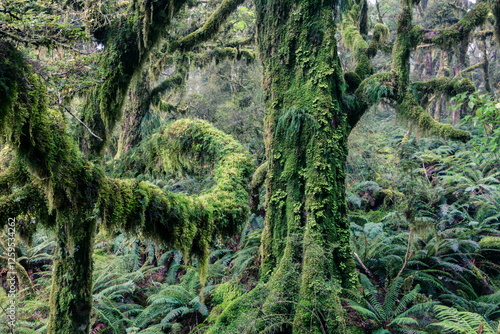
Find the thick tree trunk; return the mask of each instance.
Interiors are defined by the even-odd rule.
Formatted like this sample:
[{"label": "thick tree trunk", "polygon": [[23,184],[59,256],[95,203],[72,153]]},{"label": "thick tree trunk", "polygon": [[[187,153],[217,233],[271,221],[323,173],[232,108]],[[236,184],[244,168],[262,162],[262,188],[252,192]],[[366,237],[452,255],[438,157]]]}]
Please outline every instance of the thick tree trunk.
[{"label": "thick tree trunk", "polygon": [[267,189],[267,211],[262,240],[262,262],[261,273],[263,280],[268,281],[269,295],[264,305],[265,313],[277,315],[275,321],[281,332],[311,332],[345,333],[342,308],[338,296],[341,286],[352,287],[356,285],[357,277],[349,243],[350,236],[345,197],[345,165],[347,153],[347,139],[349,130],[346,115],[340,103],[343,81],[343,75],[337,53],[332,9],[335,3],[331,1],[285,1],[272,0],[265,5],[256,1],[256,6],[260,54],[264,67],[264,88],[266,93],[265,140],[269,167]]},{"label": "thick tree trunk", "polygon": [[83,218],[69,210],[58,210],[56,222],[56,234],[58,238],[58,243],[52,278],[52,286],[50,298],[50,310],[48,326],[48,333],[68,334],[89,333],[90,329],[90,314],[92,307],[92,265],[93,241],[96,225],[95,219]]}]

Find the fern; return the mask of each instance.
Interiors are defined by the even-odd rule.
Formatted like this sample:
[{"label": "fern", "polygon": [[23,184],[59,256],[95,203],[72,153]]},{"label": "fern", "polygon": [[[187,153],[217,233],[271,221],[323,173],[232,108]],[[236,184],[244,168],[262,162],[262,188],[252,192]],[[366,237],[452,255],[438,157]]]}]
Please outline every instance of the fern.
[{"label": "fern", "polygon": [[301,135],[302,131],[308,129],[314,135],[319,128],[318,122],[309,114],[304,110],[297,110],[294,108],[290,108],[282,113],[278,120],[276,127],[276,134],[280,136],[284,133],[285,140],[287,144],[291,145],[296,142]]},{"label": "fern", "polygon": [[[371,319],[377,324],[378,328],[384,328],[391,327],[395,328],[414,327],[419,325],[418,317],[414,318],[410,317],[412,314],[418,316],[424,313],[433,306],[436,302],[417,302],[420,288],[418,285],[400,298],[402,287],[404,281],[400,276],[390,284],[384,297],[384,303],[380,302],[381,296],[377,294],[370,282],[365,279],[362,282],[368,283],[364,297],[352,291],[349,292],[349,307],[356,311],[362,316],[366,318]],[[408,306],[413,303],[412,307]]]},{"label": "fern", "polygon": [[[437,312],[436,317],[441,321],[432,325],[445,331],[445,333],[457,333],[470,334],[474,333],[495,334],[498,332],[480,315],[475,313],[459,311],[453,308],[441,305],[437,305],[433,308]],[[498,323],[493,325],[496,327],[500,325]]]}]

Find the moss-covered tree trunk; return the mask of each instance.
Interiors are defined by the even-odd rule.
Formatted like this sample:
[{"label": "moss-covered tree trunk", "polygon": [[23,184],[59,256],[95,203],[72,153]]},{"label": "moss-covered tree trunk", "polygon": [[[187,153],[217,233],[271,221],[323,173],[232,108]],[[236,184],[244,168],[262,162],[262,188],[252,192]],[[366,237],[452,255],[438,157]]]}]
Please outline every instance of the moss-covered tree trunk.
[{"label": "moss-covered tree trunk", "polygon": [[345,167],[349,127],[346,114],[340,102],[344,82],[336,47],[335,26],[332,15],[334,1],[310,0],[273,0],[266,2],[256,2],[259,49],[264,68],[263,82],[266,95],[265,141],[269,166],[267,189],[267,211],[262,240],[262,279],[268,281],[269,294],[264,305],[267,314],[281,315],[281,319],[275,319],[281,332],[335,332],[344,333],[341,307],[338,296],[341,286],[350,287],[356,285],[356,271],[349,243],[350,236],[345,197]]},{"label": "moss-covered tree trunk", "polygon": [[[167,151],[169,156],[163,159],[173,159],[181,166],[178,155],[192,154],[187,165],[191,165],[193,157],[210,156],[210,162],[217,164],[213,192],[193,199],[186,196],[173,196],[146,182],[139,183],[134,180],[114,180],[105,176],[102,166],[102,157],[108,141],[122,115],[122,106],[130,84],[173,17],[183,4],[184,0],[133,1],[128,16],[100,29],[99,37],[108,51],[101,54],[100,65],[105,73],[104,83],[93,88],[87,96],[82,120],[103,140],[91,136],[83,130],[80,134],[80,150],[69,135],[62,115],[48,108],[46,89],[23,56],[11,43],[0,40],[0,142],[9,144],[29,174],[29,185],[0,196],[0,217],[13,217],[27,213],[44,217],[55,214],[56,220],[41,219],[42,223],[55,228],[58,244],[54,266],[48,326],[48,333],[76,334],[91,332],[90,317],[92,305],[92,265],[93,243],[97,215],[102,218],[105,226],[111,230],[121,229],[133,233],[140,233],[167,245],[189,251],[201,259],[200,274],[206,274],[209,240],[216,234],[225,236],[235,232],[240,223],[245,221],[248,211],[246,186],[250,165],[247,151],[231,138],[215,130],[203,122],[176,122],[180,132],[170,129],[159,152]],[[201,34],[193,45],[214,35],[222,23],[241,0],[225,0],[210,17]],[[0,184],[20,183],[14,176],[1,173]],[[187,143],[196,143],[194,148]]]},{"label": "moss-covered tree trunk", "polygon": [[58,241],[52,277],[52,285],[50,297],[50,313],[48,327],[48,332],[65,334],[88,333],[90,329],[90,314],[92,307],[92,267],[93,241],[95,230],[95,218],[90,218],[83,216],[77,215],[71,210],[58,210],[56,221],[56,233]]}]

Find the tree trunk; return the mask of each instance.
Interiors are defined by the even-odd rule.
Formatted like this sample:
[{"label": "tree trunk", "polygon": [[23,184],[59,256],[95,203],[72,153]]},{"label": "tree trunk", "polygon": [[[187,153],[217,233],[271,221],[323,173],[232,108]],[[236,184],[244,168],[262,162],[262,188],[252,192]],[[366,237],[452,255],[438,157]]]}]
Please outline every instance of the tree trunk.
[{"label": "tree trunk", "polygon": [[52,286],[50,298],[50,310],[48,326],[48,333],[68,334],[89,333],[90,329],[90,314],[92,307],[92,268],[93,242],[96,225],[95,219],[83,218],[69,210],[65,209],[57,211],[56,226],[56,234],[58,238],[58,242],[52,278]]},{"label": "tree trunk", "polygon": [[345,166],[347,154],[348,121],[340,102],[344,82],[336,47],[335,26],[332,16],[334,2],[317,0],[309,1],[286,1],[272,0],[265,5],[256,1],[256,6],[260,54],[264,68],[264,87],[266,95],[265,142],[269,167],[267,189],[267,210],[262,240],[262,258],[261,277],[268,282],[269,295],[264,305],[265,313],[282,315],[274,319],[282,332],[311,332],[345,333],[342,308],[338,296],[341,287],[352,287],[356,285],[357,277],[350,247],[350,235],[345,196]]}]

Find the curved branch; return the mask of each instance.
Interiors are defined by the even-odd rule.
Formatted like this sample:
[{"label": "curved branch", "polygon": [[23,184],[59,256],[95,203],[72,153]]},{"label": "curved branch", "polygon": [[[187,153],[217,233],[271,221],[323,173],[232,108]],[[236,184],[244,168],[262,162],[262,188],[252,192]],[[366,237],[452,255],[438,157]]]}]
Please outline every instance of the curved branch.
[{"label": "curved branch", "polygon": [[121,229],[133,233],[141,232],[144,236],[178,248],[188,250],[193,254],[198,256],[203,264],[200,268],[203,275],[208,257],[208,248],[214,234],[225,236],[233,235],[245,220],[248,214],[248,193],[247,188],[251,167],[251,162],[247,150],[230,136],[223,133],[204,121],[183,119],[175,122],[158,133],[144,146],[146,157],[142,158],[151,161],[162,160],[166,170],[178,170],[195,169],[200,164],[213,163],[215,185],[202,195],[190,196],[183,193],[173,193],[164,191],[153,184],[129,179],[121,180],[102,177],[100,187],[100,194],[98,206],[105,226],[110,229]]},{"label": "curved branch", "polygon": [[179,50],[183,52],[190,50],[195,46],[210,39],[215,36],[221,26],[229,16],[238,6],[244,2],[244,0],[224,0],[221,4],[210,16],[201,28],[179,40],[171,43],[168,47],[168,52],[172,52]]},{"label": "curved branch", "polygon": [[427,113],[418,103],[414,95],[409,90],[404,97],[402,102],[397,105],[397,112],[399,116],[417,126],[419,130],[427,134],[449,139],[459,140],[463,142],[467,142],[471,136],[469,132],[457,129],[456,129],[451,125],[438,122]]},{"label": "curved branch", "polygon": [[374,74],[361,82],[356,90],[354,95],[355,97],[354,105],[350,108],[349,107],[348,119],[351,129],[356,125],[363,115],[369,108],[371,106],[375,104],[382,98],[387,98],[396,101],[397,97],[397,80],[398,76],[395,71]]}]

